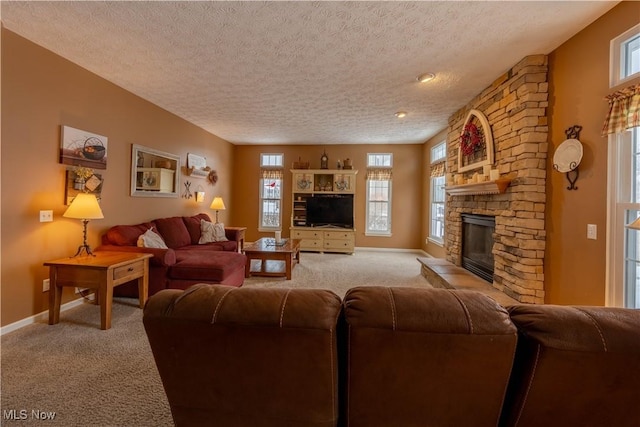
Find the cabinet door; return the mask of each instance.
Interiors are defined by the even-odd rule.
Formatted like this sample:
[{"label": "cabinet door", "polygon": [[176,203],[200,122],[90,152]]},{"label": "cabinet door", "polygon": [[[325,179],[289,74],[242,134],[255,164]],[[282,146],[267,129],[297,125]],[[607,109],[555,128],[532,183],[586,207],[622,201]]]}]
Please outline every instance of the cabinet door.
[{"label": "cabinet door", "polygon": [[311,173],[293,173],[293,191],[296,192],[309,192],[309,193],[313,191],[313,187],[314,175]]},{"label": "cabinet door", "polygon": [[354,180],[353,182],[354,174],[339,173],[335,173],[334,176],[334,191],[339,192],[350,193],[354,193]]}]

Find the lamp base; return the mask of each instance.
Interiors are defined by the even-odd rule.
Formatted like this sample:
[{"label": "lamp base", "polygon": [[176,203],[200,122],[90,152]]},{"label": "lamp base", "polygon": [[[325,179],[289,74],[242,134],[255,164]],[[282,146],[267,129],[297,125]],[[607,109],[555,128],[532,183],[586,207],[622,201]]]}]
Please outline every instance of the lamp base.
[{"label": "lamp base", "polygon": [[73,258],[79,256],[84,252],[82,251],[86,252],[87,256],[96,256],[91,250],[90,246],[86,244],[80,246],[75,254],[76,255],[71,256],[71,258]]},{"label": "lamp base", "polygon": [[74,255],[70,258],[76,257],[82,254],[83,251],[86,251],[87,256],[96,256],[91,250],[90,246],[87,243],[87,228],[88,220],[84,219],[82,220],[83,224],[83,245],[80,245],[75,255]]}]

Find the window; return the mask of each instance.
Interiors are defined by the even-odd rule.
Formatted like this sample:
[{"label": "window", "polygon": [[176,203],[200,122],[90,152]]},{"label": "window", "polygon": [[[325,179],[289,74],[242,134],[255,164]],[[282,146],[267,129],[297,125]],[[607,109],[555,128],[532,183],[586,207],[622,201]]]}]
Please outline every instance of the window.
[{"label": "window", "polygon": [[278,154],[262,153],[260,164],[261,168],[260,191],[260,216],[259,231],[268,231],[281,230],[282,224],[282,193],[283,171],[283,154]]},{"label": "window", "polygon": [[[609,103],[609,111],[603,129],[603,136],[608,136],[608,175],[607,240],[607,268],[606,305],[633,308],[640,308],[640,230],[626,226],[635,221],[640,215],[640,85],[632,85],[606,96]],[[640,23],[611,41],[611,81],[612,87],[640,74]]]},{"label": "window", "polygon": [[446,149],[446,142],[444,141],[431,148],[430,199],[430,221],[429,240],[442,246],[444,239],[444,221],[445,199],[445,171]]},{"label": "window", "polygon": [[609,191],[613,195],[609,213],[611,246],[610,244],[609,265],[610,272],[607,294],[607,305],[640,308],[640,230],[624,227],[640,216],[640,133],[637,127],[629,131],[610,136],[611,169],[609,173],[612,184]]},{"label": "window", "polygon": [[640,73],[640,23],[611,41],[610,57],[611,67],[610,73],[611,75],[610,87],[616,86],[632,78],[637,77],[637,74]]},{"label": "window", "polygon": [[392,154],[388,153],[371,153],[367,155],[366,216],[366,235],[387,236],[391,236],[391,202]]}]

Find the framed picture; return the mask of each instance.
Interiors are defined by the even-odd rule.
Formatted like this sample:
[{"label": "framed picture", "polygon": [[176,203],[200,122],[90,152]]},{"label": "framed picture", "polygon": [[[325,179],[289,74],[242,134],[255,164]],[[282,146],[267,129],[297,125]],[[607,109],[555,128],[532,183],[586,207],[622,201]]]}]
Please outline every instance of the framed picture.
[{"label": "framed picture", "polygon": [[94,173],[90,176],[86,178],[81,176],[71,169],[67,169],[66,174],[65,199],[65,205],[69,205],[78,193],[87,193],[94,194],[98,200],[100,200],[103,183],[102,175]]},{"label": "framed picture", "polygon": [[138,197],[178,197],[179,185],[179,177],[180,157],[175,155],[154,149],[135,144],[132,144],[131,168],[131,196]]},{"label": "framed picture", "polygon": [[107,137],[67,126],[62,126],[61,133],[60,163],[70,165],[87,167],[97,169],[106,169],[107,165]]}]

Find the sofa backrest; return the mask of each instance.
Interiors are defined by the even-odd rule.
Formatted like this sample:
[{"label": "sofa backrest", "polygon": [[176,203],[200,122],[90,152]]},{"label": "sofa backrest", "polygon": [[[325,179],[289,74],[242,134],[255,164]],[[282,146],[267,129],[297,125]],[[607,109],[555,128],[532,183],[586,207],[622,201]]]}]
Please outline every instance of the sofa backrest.
[{"label": "sofa backrest", "polygon": [[338,416],[337,399],[337,349],[336,326],[341,304],[339,297],[329,291],[306,289],[269,289],[228,287],[220,285],[195,285],[185,291],[165,290],[152,296],[145,307],[143,321],[176,426],[304,426],[336,426]]},{"label": "sofa backrest", "polygon": [[184,217],[183,218],[184,223],[187,229],[190,236],[191,245],[198,245],[201,235],[201,220],[204,220],[208,222],[212,222],[210,218],[206,213],[201,213],[194,216]]},{"label": "sofa backrest", "polygon": [[152,221],[133,225],[118,225],[111,228],[102,236],[102,244],[108,245],[127,246],[137,246],[137,241],[139,236],[151,228],[162,237],[166,245],[170,248],[174,249],[190,245],[197,245],[199,241],[201,233],[201,219],[211,222],[210,217],[204,213],[193,216],[160,218]]},{"label": "sofa backrest", "polygon": [[191,237],[187,228],[181,216],[174,217],[162,218],[154,220],[156,224],[159,233],[168,247],[174,249],[186,246],[191,245]]},{"label": "sofa backrest", "polygon": [[341,374],[343,419],[348,427],[427,426],[495,426],[498,422],[516,348],[517,334],[506,310],[490,298],[477,292],[419,288],[359,287],[348,291],[344,300],[344,321],[346,344],[340,353],[346,358]]},{"label": "sofa backrest", "polygon": [[137,246],[137,241],[140,235],[144,233],[151,228],[157,232],[157,227],[154,221],[133,225],[117,225],[109,229],[106,233],[102,235],[102,244],[106,245],[127,246]]},{"label": "sofa backrest", "polygon": [[640,426],[640,412],[638,406],[640,395],[640,310],[616,308],[543,305],[517,305],[509,308],[510,316],[519,331],[519,340],[516,361],[508,394],[509,398],[502,424],[506,426],[538,426],[551,425],[574,426]]}]

